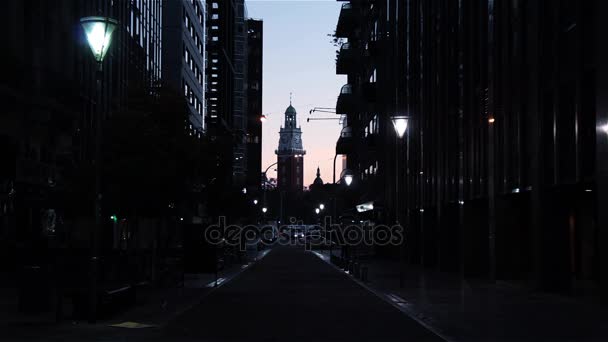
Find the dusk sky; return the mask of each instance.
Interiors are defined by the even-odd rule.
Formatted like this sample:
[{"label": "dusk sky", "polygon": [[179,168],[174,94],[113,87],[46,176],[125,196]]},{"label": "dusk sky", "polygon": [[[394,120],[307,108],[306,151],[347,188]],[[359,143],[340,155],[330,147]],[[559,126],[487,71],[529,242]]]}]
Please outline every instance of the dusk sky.
[{"label": "dusk sky", "polygon": [[[338,121],[316,121],[306,122],[310,110],[315,107],[329,107],[334,108],[340,88],[346,81],[346,77],[335,75],[335,48],[327,35],[334,32],[340,10],[341,3],[333,0],[317,1],[299,1],[285,0],[281,1],[251,0],[247,3],[250,18],[264,20],[264,46],[263,111],[268,117],[263,128],[263,170],[277,160],[274,152],[278,145],[280,127],[284,121],[284,113],[289,104],[290,92],[293,92],[293,105],[298,113],[298,120],[303,132],[302,140],[307,153],[305,157],[304,186],[310,185],[314,181],[317,165],[321,168],[322,179],[326,182],[331,182],[335,144],[341,128]],[[337,117],[333,114],[317,113],[312,117]],[[274,166],[267,176],[275,178]],[[337,173],[339,177],[341,164],[338,160]]]}]

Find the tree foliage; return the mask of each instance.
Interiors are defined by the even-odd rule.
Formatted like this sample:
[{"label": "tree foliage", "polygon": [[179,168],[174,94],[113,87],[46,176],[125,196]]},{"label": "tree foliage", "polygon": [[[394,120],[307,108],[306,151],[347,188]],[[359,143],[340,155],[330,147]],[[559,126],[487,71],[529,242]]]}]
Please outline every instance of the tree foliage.
[{"label": "tree foliage", "polygon": [[188,129],[188,115],[187,104],[182,95],[160,87],[157,96],[136,97],[129,105],[127,110],[117,113],[107,120],[104,129],[104,186],[106,190],[106,204],[119,213],[127,215],[135,213],[151,215],[161,214],[171,204],[183,200],[197,185],[205,182],[207,177],[205,165],[209,164],[209,146],[205,138],[191,135]]}]

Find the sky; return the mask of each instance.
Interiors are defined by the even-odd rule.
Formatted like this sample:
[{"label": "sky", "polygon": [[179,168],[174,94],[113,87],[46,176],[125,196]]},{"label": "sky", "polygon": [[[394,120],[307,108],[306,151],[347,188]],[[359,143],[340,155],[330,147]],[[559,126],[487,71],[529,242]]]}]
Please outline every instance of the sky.
[{"label": "sky", "polygon": [[[307,122],[307,117],[328,117],[337,118],[336,114],[316,113],[310,116],[309,111],[315,107],[325,107],[334,108],[341,86],[347,82],[346,77],[335,73],[335,48],[327,35],[334,32],[339,15],[341,3],[333,0],[247,0],[248,15],[252,18],[264,20],[263,112],[269,118],[263,125],[262,171],[277,160],[274,152],[278,145],[280,128],[284,123],[284,112],[289,105],[290,93],[293,92],[293,105],[297,111],[299,124],[303,130],[302,139],[304,148],[307,152],[304,160],[304,186],[311,185],[315,178],[318,165],[321,170],[321,175],[324,182],[332,182],[333,160],[335,153],[335,145],[341,129],[338,120],[318,121]],[[275,178],[276,174],[274,167],[269,170],[268,177]],[[338,178],[342,165],[338,159],[336,172]]]}]

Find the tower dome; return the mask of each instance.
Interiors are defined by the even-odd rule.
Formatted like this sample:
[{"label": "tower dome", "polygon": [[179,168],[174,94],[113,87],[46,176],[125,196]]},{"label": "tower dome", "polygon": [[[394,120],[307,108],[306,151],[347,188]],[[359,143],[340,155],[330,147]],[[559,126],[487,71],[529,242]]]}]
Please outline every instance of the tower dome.
[{"label": "tower dome", "polygon": [[290,104],[288,108],[286,109],[285,114],[286,115],[297,115],[296,109]]},{"label": "tower dome", "polygon": [[324,185],[324,183],[320,176],[320,169],[318,166],[316,177],[313,184],[315,186],[320,186]]}]

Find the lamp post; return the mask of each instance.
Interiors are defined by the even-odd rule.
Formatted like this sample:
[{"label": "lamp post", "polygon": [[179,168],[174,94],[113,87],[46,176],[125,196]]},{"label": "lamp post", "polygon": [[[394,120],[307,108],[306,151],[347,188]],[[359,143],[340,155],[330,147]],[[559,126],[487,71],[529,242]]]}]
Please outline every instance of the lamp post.
[{"label": "lamp post", "polygon": [[[400,172],[399,168],[399,164],[401,145],[401,140],[404,136],[407,130],[409,119],[407,115],[392,115],[391,118],[395,131],[397,139],[397,143],[395,149],[396,153],[395,166],[396,170],[395,171],[395,217],[397,225],[401,224],[400,219],[400,212],[401,208],[399,195],[400,191],[399,184],[399,176]],[[400,287],[404,287],[404,280],[405,240],[403,238],[400,250]],[[409,155],[409,143],[408,145],[408,157]],[[409,218],[409,210],[407,214]]]},{"label": "lamp post", "polygon": [[94,157],[95,169],[95,201],[94,210],[95,224],[91,236],[90,278],[89,309],[89,323],[95,323],[97,314],[97,292],[99,247],[98,242],[100,233],[102,226],[102,219],[101,212],[102,206],[101,171],[102,155],[101,151],[102,135],[102,107],[101,103],[102,93],[102,81],[103,61],[109,49],[112,39],[112,35],[119,23],[115,20],[110,18],[97,16],[83,17],[80,22],[86,36],[88,44],[92,52],[97,64],[96,81],[96,91],[95,140],[95,153]]},{"label": "lamp post", "polygon": [[268,178],[267,177],[267,173],[270,168],[278,164],[278,162],[276,162],[268,166],[262,174],[263,184],[263,206],[264,204],[263,212],[265,213],[267,209],[266,207],[267,205],[267,199],[266,194]]},{"label": "lamp post", "polygon": [[[332,212],[332,221],[329,228],[330,229],[329,233],[330,241],[329,247],[330,261],[331,261],[332,252],[333,248],[332,241],[332,227],[333,223],[337,220],[337,191],[336,186],[337,184],[335,176],[335,166],[336,158],[338,154],[334,158],[334,163],[333,186],[333,193],[331,198]],[[339,182],[343,181],[346,186],[350,187],[353,181],[354,177],[352,172],[348,169],[344,169],[341,174]]]}]

